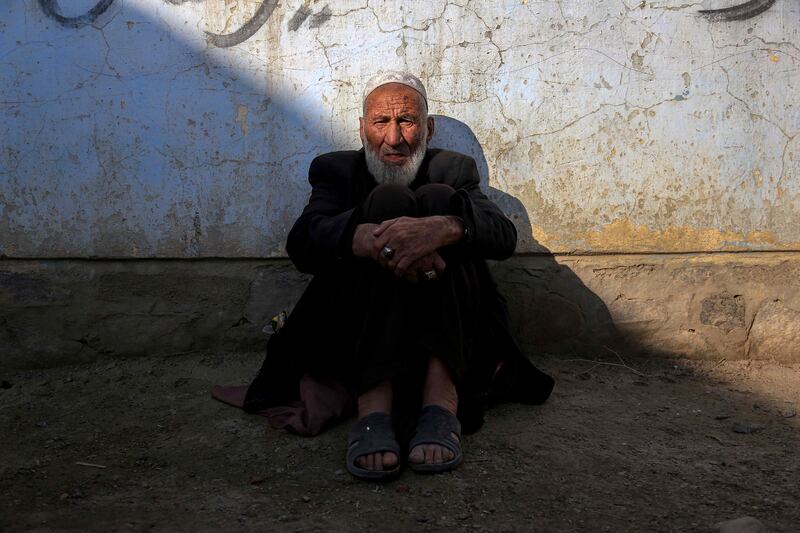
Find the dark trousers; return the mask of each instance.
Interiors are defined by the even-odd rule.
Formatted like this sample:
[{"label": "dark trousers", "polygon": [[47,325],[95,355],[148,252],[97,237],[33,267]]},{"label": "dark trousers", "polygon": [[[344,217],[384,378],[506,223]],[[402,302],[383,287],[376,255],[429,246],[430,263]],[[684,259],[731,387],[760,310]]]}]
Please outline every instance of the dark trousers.
[{"label": "dark trousers", "polygon": [[[397,278],[372,260],[358,260],[352,295],[351,311],[359,324],[357,339],[343,339],[347,343],[355,341],[352,363],[353,383],[357,392],[363,392],[387,379],[399,379],[414,382],[423,378],[429,357],[437,357],[444,361],[458,384],[462,382],[470,360],[473,333],[476,326],[478,305],[474,270],[469,262],[463,261],[455,250],[439,250],[447,266],[437,279],[413,284]],[[404,186],[382,185],[372,191],[362,206],[362,221],[369,223],[378,223],[401,216],[420,217],[451,214],[451,197],[455,192],[450,186],[442,184],[426,184],[413,191]]]}]

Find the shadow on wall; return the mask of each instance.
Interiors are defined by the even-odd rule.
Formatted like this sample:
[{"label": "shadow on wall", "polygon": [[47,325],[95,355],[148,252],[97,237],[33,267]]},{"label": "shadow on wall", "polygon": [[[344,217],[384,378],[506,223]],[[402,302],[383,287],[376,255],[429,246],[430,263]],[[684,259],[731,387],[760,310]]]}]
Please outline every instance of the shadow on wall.
[{"label": "shadow on wall", "polygon": [[557,262],[554,255],[534,238],[528,214],[523,204],[515,196],[488,186],[489,169],[482,147],[470,127],[458,120],[443,115],[434,115],[436,126],[435,134],[431,142],[432,147],[443,148],[467,154],[475,159],[481,179],[481,186],[516,225],[518,236],[518,246],[533,252],[493,265],[493,271],[501,290],[509,303],[511,327],[516,339],[528,353],[542,352],[553,353],[592,353],[608,356],[610,351],[635,351],[628,341],[623,341],[603,300],[588,288],[571,269]]},{"label": "shadow on wall", "polygon": [[[313,154],[333,149],[334,136],[325,120],[330,114],[317,93],[294,96],[283,91],[287,74],[279,68],[270,68],[271,52],[212,46],[224,36],[205,34],[191,23],[203,15],[196,2],[157,2],[87,1],[42,0],[4,3],[0,10],[0,94],[0,256],[16,257],[182,258],[197,257],[261,257],[281,254],[283,238],[307,193],[306,173]],[[287,23],[270,10],[260,10],[265,15],[244,25],[248,31],[262,29],[269,41],[281,39]],[[309,73],[291,74],[301,83],[313,86],[320,73]]]}]

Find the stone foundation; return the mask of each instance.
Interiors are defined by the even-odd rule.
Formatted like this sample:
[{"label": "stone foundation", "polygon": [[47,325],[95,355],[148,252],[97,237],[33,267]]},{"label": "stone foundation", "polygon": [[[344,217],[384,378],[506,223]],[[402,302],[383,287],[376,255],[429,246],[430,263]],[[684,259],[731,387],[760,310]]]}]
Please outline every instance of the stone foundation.
[{"label": "stone foundation", "polygon": [[[608,350],[709,359],[769,359],[785,362],[800,360],[800,253],[742,253],[734,254],[576,256],[519,256],[492,266],[500,289],[509,301],[512,330],[527,353],[611,354]],[[193,351],[253,350],[264,346],[269,318],[295,304],[310,277],[296,272],[288,260],[0,260],[0,368],[23,368],[67,364],[105,356],[124,357],[146,355],[162,356]]]}]

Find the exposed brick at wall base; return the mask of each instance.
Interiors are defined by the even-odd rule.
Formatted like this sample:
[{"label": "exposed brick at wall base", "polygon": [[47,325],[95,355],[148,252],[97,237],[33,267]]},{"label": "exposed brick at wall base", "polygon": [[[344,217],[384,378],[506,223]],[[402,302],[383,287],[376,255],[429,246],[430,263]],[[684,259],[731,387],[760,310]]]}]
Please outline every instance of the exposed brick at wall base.
[{"label": "exposed brick at wall base", "polygon": [[37,261],[0,261],[0,366],[21,368],[87,361],[103,356],[167,355],[192,351],[220,351],[261,349],[267,337],[262,330],[274,314],[295,302],[309,278],[297,272],[288,260],[251,261],[247,260],[141,260],[106,261],[41,260]]},{"label": "exposed brick at wall base", "polygon": [[[496,279],[509,304],[512,330],[527,353],[603,353],[609,349],[713,359],[774,359],[780,361],[800,361],[800,253],[757,253],[749,254],[585,256],[559,257],[527,256],[492,265]],[[0,260],[0,368],[25,368],[73,363],[111,356],[167,355],[192,351],[260,350],[267,337],[263,330],[272,316],[296,303],[309,278],[296,272],[288,260],[156,260],[150,261]]]},{"label": "exposed brick at wall base", "polygon": [[624,346],[627,351],[708,359],[771,359],[784,362],[800,360],[800,253],[744,253],[739,254],[641,255],[546,257],[519,257],[495,267],[496,277],[509,301],[513,330],[526,350],[609,352],[604,347]]}]

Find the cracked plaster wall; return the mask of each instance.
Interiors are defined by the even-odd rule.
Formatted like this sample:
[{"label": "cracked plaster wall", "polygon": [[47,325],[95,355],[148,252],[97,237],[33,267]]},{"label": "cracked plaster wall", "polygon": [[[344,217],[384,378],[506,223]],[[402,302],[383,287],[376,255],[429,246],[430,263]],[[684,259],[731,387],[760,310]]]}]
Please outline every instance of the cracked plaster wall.
[{"label": "cracked plaster wall", "polygon": [[[405,68],[418,73],[428,85],[432,112],[462,122],[462,128],[446,128],[438,143],[477,155],[489,190],[513,216],[522,236],[520,251],[587,252],[663,252],[800,249],[800,90],[800,2],[781,0],[753,19],[728,22],[701,17],[698,10],[729,5],[735,2],[635,1],[348,1],[142,0],[116,0],[91,23],[62,24],[46,13],[44,1],[3,2],[0,15],[0,257],[282,257],[285,234],[307,198],[306,170],[315,153],[358,146],[357,119],[363,82],[380,67]],[[63,17],[86,15],[97,1],[61,1]],[[258,30],[234,46],[207,34],[233,34],[241,27]]]}]

